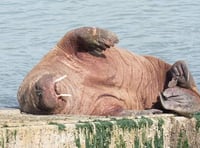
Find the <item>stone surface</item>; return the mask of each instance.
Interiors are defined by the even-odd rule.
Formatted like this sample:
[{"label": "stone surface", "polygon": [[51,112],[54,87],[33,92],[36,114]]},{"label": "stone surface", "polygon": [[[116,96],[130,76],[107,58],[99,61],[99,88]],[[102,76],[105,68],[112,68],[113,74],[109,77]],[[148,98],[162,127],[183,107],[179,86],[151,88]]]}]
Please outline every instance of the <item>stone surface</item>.
[{"label": "stone surface", "polygon": [[56,115],[43,116],[22,114],[16,109],[5,109],[0,111],[0,147],[5,148],[64,148],[68,147],[72,148],[79,147],[83,148],[88,147],[95,147],[99,148],[106,147],[121,148],[130,147],[141,148],[139,147],[156,148],[188,148],[186,147],[198,148],[200,144],[200,131],[199,133],[200,121],[198,115],[194,118],[188,118],[175,116],[171,114],[166,114],[149,116],[133,117],[98,117],[78,116]]}]

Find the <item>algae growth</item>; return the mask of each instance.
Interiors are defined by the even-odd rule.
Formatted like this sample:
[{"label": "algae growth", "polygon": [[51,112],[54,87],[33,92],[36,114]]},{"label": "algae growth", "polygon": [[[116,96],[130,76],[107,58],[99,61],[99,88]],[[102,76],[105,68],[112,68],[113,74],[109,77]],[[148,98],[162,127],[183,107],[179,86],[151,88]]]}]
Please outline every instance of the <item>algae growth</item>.
[{"label": "algae growth", "polygon": [[[93,122],[79,122],[81,123],[76,125],[76,128],[79,134],[81,131],[85,136],[85,147],[88,148],[99,146],[97,147],[103,147],[108,148],[110,144],[111,140],[111,132],[113,129],[113,123],[109,121],[105,121],[97,120]],[[77,148],[78,147],[80,147],[80,139],[79,137],[75,139]]]},{"label": "algae growth", "polygon": [[192,116],[196,119],[196,130],[199,131],[200,127],[200,112],[197,113]]},{"label": "algae growth", "polygon": [[[130,119],[126,118],[118,119],[113,118],[109,120],[96,120],[89,122],[80,122],[76,125],[76,129],[77,133],[75,133],[75,138],[76,146],[79,148],[81,147],[81,140],[85,141],[84,142],[84,147],[88,148],[95,147],[100,148],[102,147],[107,148],[109,147],[111,143],[111,139],[114,136],[115,142],[114,140],[115,147],[119,148],[123,148],[127,147],[126,141],[124,141],[125,131],[129,133],[134,132],[138,132],[142,130],[143,134],[142,135],[142,139],[136,136],[133,140],[132,146],[138,148],[142,146],[149,147],[149,148],[153,147],[152,144],[155,147],[159,147],[158,144],[162,144],[163,146],[163,131],[161,131],[157,132],[155,138],[147,138],[146,133],[146,128],[151,128],[152,124],[153,126],[153,122],[150,118],[142,117],[138,119]],[[163,129],[161,128],[164,123],[163,121],[159,120],[158,123],[159,127],[161,127],[157,129],[159,130]],[[84,135],[85,139],[81,139],[80,136],[81,134]],[[117,135],[114,135],[114,132],[118,131]],[[157,142],[160,140],[162,142]]]},{"label": "algae growth", "polygon": [[186,133],[185,131],[181,130],[179,134],[178,142],[177,147],[178,148],[189,148],[189,145]]},{"label": "algae growth", "polygon": [[56,125],[57,126],[59,131],[61,131],[65,130],[66,126],[64,124],[53,122],[49,122],[49,125]]},{"label": "algae growth", "polygon": [[1,135],[0,140],[0,147],[3,147],[1,148],[8,147],[5,145],[13,141],[16,141],[17,131],[16,129],[12,130],[8,129],[5,129],[5,134]]},{"label": "algae growth", "polygon": [[[158,130],[155,135],[154,138],[154,146],[157,148],[163,148],[164,143],[163,130],[162,126],[164,125],[164,120],[160,118],[158,120]],[[158,133],[159,132],[161,133]]]}]

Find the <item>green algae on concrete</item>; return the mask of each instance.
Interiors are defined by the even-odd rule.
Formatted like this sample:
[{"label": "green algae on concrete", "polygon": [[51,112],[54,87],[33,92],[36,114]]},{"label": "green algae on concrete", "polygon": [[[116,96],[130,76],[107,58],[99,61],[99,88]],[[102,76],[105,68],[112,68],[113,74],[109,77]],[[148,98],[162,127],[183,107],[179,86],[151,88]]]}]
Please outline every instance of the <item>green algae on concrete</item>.
[{"label": "green algae on concrete", "polygon": [[118,148],[126,148],[126,146],[127,148],[126,143],[122,135],[119,135],[119,140],[116,140],[115,143],[115,147]]},{"label": "green algae on concrete", "polygon": [[10,129],[8,128],[7,130],[7,127],[4,127],[3,131],[4,129],[4,133],[0,136],[0,147],[2,148],[7,147],[5,145],[9,143],[14,143],[12,142],[16,141],[17,134],[17,130],[16,129],[12,130],[14,129]]},{"label": "green algae on concrete", "polygon": [[196,119],[196,130],[198,130],[199,132],[200,126],[200,112],[197,113],[192,116]]},{"label": "green algae on concrete", "polygon": [[[123,133],[127,132],[131,133],[130,137],[132,137],[132,146],[137,148],[138,147],[142,146],[151,148],[152,147],[159,147],[156,145],[161,144],[163,144],[163,131],[156,132],[155,138],[148,138],[146,133],[146,129],[150,128],[153,124],[153,120],[149,119],[151,118],[142,117],[141,118],[135,119],[124,118],[118,119],[113,118],[109,120],[96,120],[88,122],[89,121],[83,122],[79,122],[76,126],[77,133],[75,135],[76,139],[75,137],[76,146],[80,148],[82,143],[81,140],[80,135],[83,134],[85,138],[84,140],[82,139],[83,140],[85,145],[83,147],[89,148],[92,147],[97,147],[101,148],[102,147],[109,148],[110,145],[113,137],[115,142],[115,147],[122,147],[122,148],[127,146],[125,139],[124,141],[124,136],[128,136]],[[142,133],[142,139],[141,137],[133,136],[131,135],[132,133],[136,135],[140,133],[141,131]],[[161,126],[162,126],[164,122],[160,123],[160,119],[158,123],[160,127],[156,130],[162,130]],[[114,135],[116,132],[117,129],[119,134],[115,135]],[[157,142],[160,140],[162,142]],[[115,132],[112,131],[114,130]]]},{"label": "green algae on concrete", "polygon": [[66,126],[63,124],[55,122],[49,122],[49,125],[56,125],[57,126],[59,131],[61,131],[65,130]]},{"label": "green algae on concrete", "polygon": [[181,130],[179,134],[178,142],[177,147],[178,148],[189,148],[188,139],[185,131],[183,130]]},{"label": "green algae on concrete", "polygon": [[142,130],[142,141],[141,146],[142,144],[144,148],[145,147],[152,148],[152,138],[147,138],[146,133],[146,131],[144,130]]},{"label": "green algae on concrete", "polygon": [[164,142],[163,131],[163,127],[162,127],[164,124],[164,120],[162,118],[158,118],[158,131],[156,131],[156,133],[154,137],[154,147],[157,148],[163,148]]},{"label": "green algae on concrete", "polygon": [[0,138],[0,144],[1,148],[2,148],[6,147],[4,145],[4,137],[2,135]]},{"label": "green algae on concrete", "polygon": [[160,135],[160,137],[158,133],[157,131],[154,137],[154,147],[157,148],[163,148],[164,142],[163,133],[163,129],[161,129],[160,133],[161,131]]},{"label": "green algae on concrete", "polygon": [[113,121],[115,121],[117,126],[123,130],[123,131],[128,130],[129,132],[133,129],[138,128],[137,122],[131,119],[125,118],[121,118],[123,119],[113,119]]},{"label": "green algae on concrete", "polygon": [[[113,123],[109,121],[97,120],[96,120],[92,122],[81,122],[78,124],[75,125],[79,135],[82,131],[84,133],[85,139],[85,146],[86,148],[98,147],[103,147],[108,148],[111,142],[111,133],[113,129]],[[80,137],[78,136],[77,138],[77,135],[75,140],[76,142],[76,146],[79,147],[80,147]]]},{"label": "green algae on concrete", "polygon": [[[99,148],[97,147],[122,148],[126,147],[139,148],[147,147],[150,148],[163,148],[167,147],[174,148],[178,148],[182,147],[185,148],[189,147],[198,148],[200,144],[200,132],[197,131],[200,127],[200,118],[191,118],[179,117],[172,115],[160,115],[140,117],[112,118],[101,117],[79,116],[54,115],[50,116],[42,116],[22,114],[14,112],[14,113],[6,111],[0,112],[0,148],[11,148],[18,147],[22,148],[31,147],[58,147],[62,148],[67,147],[77,147],[81,148],[86,147],[92,147]],[[82,122],[78,122],[81,118]]]},{"label": "green algae on concrete", "polygon": [[134,140],[134,144],[133,147],[136,148],[140,148],[141,147],[140,144],[140,140],[138,136],[135,136]]}]

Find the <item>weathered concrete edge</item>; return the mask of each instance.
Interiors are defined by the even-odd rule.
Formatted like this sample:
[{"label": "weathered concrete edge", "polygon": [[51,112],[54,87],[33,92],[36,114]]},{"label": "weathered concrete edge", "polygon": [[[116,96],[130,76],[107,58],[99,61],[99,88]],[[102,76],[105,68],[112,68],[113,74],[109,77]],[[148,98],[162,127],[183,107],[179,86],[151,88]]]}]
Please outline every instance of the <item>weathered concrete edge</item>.
[{"label": "weathered concrete edge", "polygon": [[24,148],[48,147],[52,148],[57,147],[90,147],[94,146],[99,147],[146,147],[171,147],[169,148],[178,147],[198,147],[200,144],[200,133],[198,130],[199,121],[194,118],[177,117],[169,114],[140,117],[131,117],[115,118],[79,116],[51,115],[53,116],[41,116],[21,114],[18,110],[0,110],[0,147],[7,147],[11,148],[18,147]]}]

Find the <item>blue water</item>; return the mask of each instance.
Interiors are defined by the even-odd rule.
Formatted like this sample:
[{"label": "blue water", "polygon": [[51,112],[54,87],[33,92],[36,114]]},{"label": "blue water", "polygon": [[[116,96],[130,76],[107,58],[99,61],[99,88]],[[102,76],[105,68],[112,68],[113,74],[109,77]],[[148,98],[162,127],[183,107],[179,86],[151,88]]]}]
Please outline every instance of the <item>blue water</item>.
[{"label": "blue water", "polygon": [[120,42],[118,46],[128,49],[139,54],[148,54],[156,56],[165,60],[170,63],[173,63],[177,60],[186,60],[194,76],[194,77],[200,89],[200,13],[200,1],[175,0],[171,1],[163,0],[136,0],[132,1],[128,0],[102,0],[98,1],[90,0],[53,0],[55,1],[45,0],[36,1],[34,0],[1,0],[0,3],[0,107],[10,107],[18,105],[16,98],[17,89],[24,77],[41,58],[46,53],[47,53],[66,32],[71,29],[83,26],[96,26],[109,29],[116,33],[120,37]]}]

